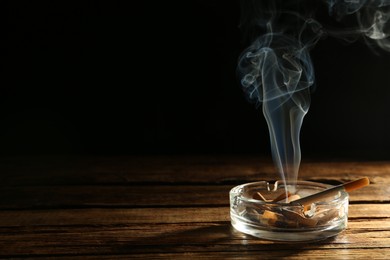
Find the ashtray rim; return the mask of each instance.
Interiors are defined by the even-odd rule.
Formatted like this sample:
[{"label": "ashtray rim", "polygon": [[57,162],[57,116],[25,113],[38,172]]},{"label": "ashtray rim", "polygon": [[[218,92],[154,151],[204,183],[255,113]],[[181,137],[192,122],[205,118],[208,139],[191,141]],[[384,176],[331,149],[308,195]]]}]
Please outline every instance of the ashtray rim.
[{"label": "ashtray rim", "polygon": [[[270,192],[275,191],[281,186],[291,184],[288,182],[285,183],[281,180],[277,180],[272,183],[272,181],[267,181],[263,180],[265,181],[250,182],[238,185],[229,190],[229,194],[232,194],[233,192],[237,193],[239,189],[246,188],[253,186],[255,188],[261,184],[265,185]],[[283,202],[268,202],[247,197],[241,195],[240,199],[248,202],[268,205],[296,207],[302,207],[302,205]],[[300,186],[316,187],[323,188],[317,190],[321,191],[335,186],[333,185],[318,182],[299,180],[295,182],[296,186],[302,185]],[[338,204],[342,200],[349,198],[349,194],[345,191],[340,191],[338,196],[331,200],[314,202],[318,205],[325,205]]]}]

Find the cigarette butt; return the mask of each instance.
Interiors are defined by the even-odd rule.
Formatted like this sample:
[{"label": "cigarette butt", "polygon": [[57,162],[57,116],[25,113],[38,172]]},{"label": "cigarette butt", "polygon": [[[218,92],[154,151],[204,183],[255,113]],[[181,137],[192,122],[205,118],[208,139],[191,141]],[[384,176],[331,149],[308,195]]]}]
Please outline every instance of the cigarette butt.
[{"label": "cigarette butt", "polygon": [[300,217],[299,219],[298,217],[298,222],[300,225],[301,226],[313,227],[317,225],[318,221],[317,219],[306,218],[304,217]]},{"label": "cigarette butt", "polygon": [[303,226],[312,227],[316,225],[317,225],[318,221],[317,219],[311,218],[306,218],[297,213],[293,211],[287,210],[283,210],[282,213],[288,220],[293,221],[298,225],[296,226]]},{"label": "cigarette butt", "polygon": [[289,193],[288,191],[286,195],[286,192],[284,192],[281,194],[272,201],[273,202],[279,202],[285,199],[287,198],[285,197],[290,197],[291,195],[290,191]]},{"label": "cigarette butt", "polygon": [[322,191],[302,198],[297,200],[293,201],[293,204],[308,205],[312,203],[317,202],[336,195],[341,191],[344,191],[349,192],[363,187],[369,185],[369,179],[366,177],[354,181],[343,184],[336,186],[330,188]]},{"label": "cigarette butt", "polygon": [[311,210],[311,206],[313,205],[310,204],[306,204],[308,205],[303,205],[304,209],[304,212],[310,211]]},{"label": "cigarette butt", "polygon": [[268,202],[279,202],[283,200],[287,197],[291,195],[290,191],[289,193],[288,191],[287,194],[284,192],[282,193],[274,199],[273,200],[267,199],[261,194],[263,193],[257,192],[253,194],[252,198],[254,199],[263,201]]},{"label": "cigarette butt", "polygon": [[263,201],[267,202],[270,200],[265,199],[263,195],[259,192],[257,192],[253,194],[252,198],[254,199]]},{"label": "cigarette butt", "polygon": [[261,215],[261,219],[260,219],[263,224],[268,225],[275,225],[275,224],[278,220],[279,219],[278,215],[273,212],[269,211],[270,210],[265,210],[263,214]]},{"label": "cigarette butt", "polygon": [[292,195],[287,198],[288,199],[288,203],[289,202],[295,201],[301,198],[300,196],[301,195],[296,194]]},{"label": "cigarette butt", "polygon": [[[300,195],[297,194],[291,195],[292,194],[288,192],[287,204],[288,203],[289,203],[297,200],[301,198]],[[273,201],[274,202],[283,202],[285,201],[281,201],[285,199],[285,196],[281,196],[281,194],[278,198]],[[311,206],[311,204],[307,205],[304,205],[304,211],[306,211],[310,210]]]}]

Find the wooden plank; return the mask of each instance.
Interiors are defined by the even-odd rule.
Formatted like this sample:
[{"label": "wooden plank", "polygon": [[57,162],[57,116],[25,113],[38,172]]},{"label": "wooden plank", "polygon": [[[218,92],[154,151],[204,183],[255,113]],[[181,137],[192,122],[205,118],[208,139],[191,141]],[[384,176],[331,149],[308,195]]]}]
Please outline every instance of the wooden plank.
[{"label": "wooden plank", "polygon": [[0,158],[0,171],[2,174],[1,185],[13,185],[80,184],[107,183],[162,182],[209,182],[210,180],[217,181],[222,175],[217,173],[224,173],[222,179],[229,178],[229,172],[237,174],[236,170],[239,170],[239,174],[256,171],[258,167],[254,169],[252,165],[264,162],[264,167],[273,167],[268,159],[255,158],[253,163],[251,158],[242,157],[248,165],[241,162],[240,157],[234,156],[175,156],[141,157],[135,156],[113,157],[87,157],[42,157]]},{"label": "wooden plank", "polygon": [[[97,259],[142,259],[150,259],[151,256],[154,259],[241,259],[245,260],[260,259],[287,259],[291,260],[314,259],[322,259],[327,260],[332,258],[335,259],[381,259],[386,260],[390,259],[390,251],[374,251],[371,249],[347,249],[317,250],[301,250],[279,250],[271,252],[264,252],[255,250],[249,251],[244,250],[240,252],[195,252],[173,253],[160,253],[151,255],[146,253],[142,254],[123,255],[113,256],[98,256]],[[95,259],[94,256],[90,258],[88,257],[82,259]]]},{"label": "wooden plank", "polygon": [[[271,160],[260,156],[171,156],[149,157],[126,156],[118,157],[85,157],[21,157],[17,158],[7,157],[0,158],[0,185],[4,186],[15,185],[49,185],[116,184],[151,183],[241,183],[251,181],[280,179]],[[390,161],[374,162],[332,161],[307,161],[302,162],[299,175],[300,179],[337,181],[346,181],[367,176],[373,183],[390,183]]]},{"label": "wooden plank", "polygon": [[216,208],[148,208],[126,209],[72,209],[46,210],[0,211],[0,227],[27,226],[54,225],[118,225],[141,224],[184,223],[209,222],[213,222],[230,221],[229,212],[229,207],[218,207]]},{"label": "wooden plank", "polygon": [[41,257],[38,259],[87,259],[85,260],[94,259],[172,259],[239,259],[247,260],[258,259],[286,259],[291,260],[314,259],[321,259],[325,260],[332,259],[381,259],[386,260],[390,259],[390,251],[386,250],[374,250],[370,248],[363,249],[332,249],[324,250],[320,249],[314,250],[310,249],[306,250],[299,249],[295,250],[278,250],[271,252],[267,252],[256,250],[243,250],[240,252],[221,252],[217,251],[203,252],[198,252],[158,253],[152,254],[148,253],[132,254],[108,255],[88,255],[70,256]]},{"label": "wooden plank", "polygon": [[217,205],[221,203],[225,205],[229,205],[228,196],[231,186],[129,186],[81,186],[37,187],[12,187],[0,189],[0,208],[16,209],[29,208],[50,208],[73,207],[123,207],[156,206],[171,206],[212,205]]},{"label": "wooden plank", "polygon": [[[189,223],[230,222],[229,207],[223,207],[201,208],[193,207],[191,208],[145,208],[123,209],[104,209],[100,208],[86,209],[68,209],[46,210],[4,210],[0,211],[0,227],[36,226],[67,225],[84,225],[88,226],[99,225],[119,225],[142,224],[158,224]],[[383,222],[383,219],[390,219],[390,204],[359,204],[349,206],[349,219],[351,228],[378,228],[382,227],[389,228],[390,221]],[[365,221],[363,225],[358,226],[360,220]]]},{"label": "wooden plank", "polygon": [[304,243],[300,244],[275,242],[263,240],[234,231],[228,222],[221,223],[205,223],[161,224],[117,226],[45,226],[0,228],[0,256],[28,256],[41,255],[105,254],[153,253],[180,252],[230,252],[255,251],[272,255],[276,252],[287,250],[314,250],[319,249],[323,250],[344,249],[376,249],[381,248],[390,251],[390,229],[377,227],[375,230],[349,229],[334,238],[313,243]]},{"label": "wooden plank", "polygon": [[350,204],[349,207],[349,211],[348,215],[350,219],[353,218],[369,218],[367,219],[374,218],[390,218],[390,204]]},{"label": "wooden plank", "polygon": [[[117,186],[81,186],[48,186],[42,187],[36,186],[28,187],[2,187],[0,190],[0,208],[7,209],[39,208],[82,207],[142,207],[146,206],[150,207],[163,206],[185,206],[189,207],[193,206],[210,205],[229,205],[229,192],[233,185],[205,185],[201,186],[195,185],[151,185],[129,186],[115,185]],[[382,183],[380,184],[373,184],[351,193],[350,199],[351,203],[372,202],[382,203],[390,201],[390,186]]]},{"label": "wooden plank", "polygon": [[281,257],[289,259],[323,258],[335,255],[342,257],[388,259],[390,250],[390,184],[390,162],[323,162],[309,161],[303,162],[300,178],[337,183],[368,175],[373,184],[361,190],[351,193],[351,204],[349,208],[349,228],[335,238],[319,242],[298,244],[270,242],[251,237],[235,231],[230,225],[228,191],[236,184],[260,179],[275,180],[274,167],[268,158],[227,156],[217,157],[192,157],[110,157],[94,158],[90,157],[70,158],[63,157],[19,158],[0,158],[0,209],[0,257],[32,257],[95,258],[179,258],[257,258],[261,255],[262,259]]}]

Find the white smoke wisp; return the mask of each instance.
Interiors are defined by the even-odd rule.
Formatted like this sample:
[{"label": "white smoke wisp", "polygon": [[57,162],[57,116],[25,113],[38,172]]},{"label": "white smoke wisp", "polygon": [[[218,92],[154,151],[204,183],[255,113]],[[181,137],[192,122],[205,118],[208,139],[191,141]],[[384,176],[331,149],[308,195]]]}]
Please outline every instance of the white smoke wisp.
[{"label": "white smoke wisp", "polygon": [[276,167],[282,180],[292,184],[288,188],[293,192],[298,175],[301,158],[301,153],[299,139],[300,131],[304,117],[310,107],[310,88],[314,83],[314,71],[308,50],[316,43],[322,34],[321,27],[316,21],[309,19],[304,24],[296,37],[290,36],[280,33],[272,32],[270,24],[268,33],[259,37],[244,51],[239,60],[238,71],[241,77],[241,84],[250,101],[262,106],[263,113],[268,125],[270,137],[272,156]]},{"label": "white smoke wisp", "polygon": [[330,15],[334,17],[339,21],[349,16],[356,16],[356,20],[358,25],[358,28],[347,30],[350,32],[335,31],[329,33],[336,37],[342,37],[348,34],[357,36],[361,35],[364,36],[369,47],[372,41],[373,42],[382,49],[386,51],[390,51],[390,0],[328,0],[327,2]]},{"label": "white smoke wisp", "polygon": [[[247,32],[255,29],[255,39],[239,58],[238,71],[242,86],[248,100],[262,107],[263,113],[268,125],[273,160],[279,174],[284,182],[292,183],[286,187],[286,192],[294,192],[301,160],[301,152],[299,140],[303,119],[309,109],[311,89],[315,82],[314,77],[314,71],[309,52],[323,35],[331,36],[352,42],[362,37],[373,50],[372,43],[384,50],[390,51],[390,0],[333,0],[303,1],[275,0],[271,1],[259,0],[242,0],[241,27]],[[332,22],[337,21],[336,29],[320,24],[315,18],[318,3],[323,4],[321,8],[327,8]],[[342,27],[346,18],[349,23],[353,17],[353,26]]]}]

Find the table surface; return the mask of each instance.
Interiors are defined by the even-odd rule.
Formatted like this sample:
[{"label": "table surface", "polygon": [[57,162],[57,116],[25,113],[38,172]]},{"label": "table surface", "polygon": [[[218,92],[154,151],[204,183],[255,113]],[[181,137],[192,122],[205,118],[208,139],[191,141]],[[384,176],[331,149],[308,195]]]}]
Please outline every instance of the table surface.
[{"label": "table surface", "polygon": [[337,236],[323,241],[310,243],[285,243],[262,240],[236,231],[230,225],[228,192],[232,187],[246,182],[277,179],[272,162],[268,159],[257,156],[179,156],[141,157],[50,157],[0,158],[0,257],[21,258],[33,257],[37,258],[124,259],[134,258],[151,259],[209,258],[270,259],[281,257],[288,259],[323,258],[333,257],[347,259],[357,258],[378,259],[390,259],[390,162],[356,161],[302,161],[299,179],[336,184],[367,176],[373,184],[350,194],[349,219],[349,228]]}]

